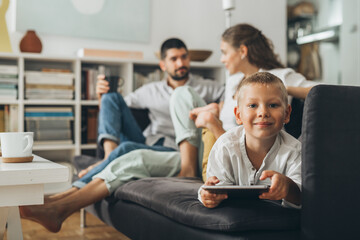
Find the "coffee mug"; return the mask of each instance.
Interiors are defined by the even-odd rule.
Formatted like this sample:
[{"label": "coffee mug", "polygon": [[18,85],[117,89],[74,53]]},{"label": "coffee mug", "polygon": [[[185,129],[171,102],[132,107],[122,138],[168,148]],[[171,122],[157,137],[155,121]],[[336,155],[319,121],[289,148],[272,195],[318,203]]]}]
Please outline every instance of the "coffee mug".
[{"label": "coffee mug", "polygon": [[0,133],[1,145],[2,157],[5,158],[17,158],[30,157],[32,156],[33,138],[33,132],[8,132],[4,133]]}]

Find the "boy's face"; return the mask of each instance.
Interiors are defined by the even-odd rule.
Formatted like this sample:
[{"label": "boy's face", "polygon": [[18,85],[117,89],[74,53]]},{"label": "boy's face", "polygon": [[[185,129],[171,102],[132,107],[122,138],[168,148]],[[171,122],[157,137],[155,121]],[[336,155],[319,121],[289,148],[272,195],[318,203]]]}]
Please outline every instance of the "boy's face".
[{"label": "boy's face", "polygon": [[177,80],[183,80],[188,78],[189,71],[190,65],[190,58],[186,49],[182,48],[179,49],[175,48],[171,48],[166,51],[166,58],[160,61],[160,65],[161,69],[169,74],[172,79]]},{"label": "boy's face", "polygon": [[291,109],[290,105],[286,106],[282,97],[280,88],[275,84],[263,85],[265,84],[250,84],[242,87],[240,91],[240,105],[234,109],[237,123],[244,126],[248,140],[248,137],[265,140],[271,138],[275,138],[278,133],[282,128],[284,124],[289,122],[290,118]]}]

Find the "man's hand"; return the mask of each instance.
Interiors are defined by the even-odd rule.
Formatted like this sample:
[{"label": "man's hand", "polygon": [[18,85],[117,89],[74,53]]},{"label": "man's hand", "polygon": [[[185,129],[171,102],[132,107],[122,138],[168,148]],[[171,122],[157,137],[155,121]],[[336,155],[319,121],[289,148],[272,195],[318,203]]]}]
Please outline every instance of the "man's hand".
[{"label": "man's hand", "polygon": [[100,74],[100,75],[97,76],[96,91],[97,97],[100,101],[101,98],[101,95],[106,93],[110,90],[109,83],[106,79],[105,81],[105,75]]},{"label": "man's hand", "polygon": [[[212,193],[209,191],[202,189],[200,194],[203,205],[208,208],[214,208],[220,204],[223,200],[228,198],[228,196],[226,193],[222,194],[218,194]],[[217,177],[213,176],[209,178],[208,178],[204,185],[214,185],[218,183],[219,183],[219,181]]]},{"label": "man's hand", "polygon": [[260,180],[265,180],[266,178],[270,178],[271,180],[271,186],[268,192],[264,193],[263,193],[258,197],[261,199],[278,200],[285,199],[287,196],[289,192],[289,187],[290,185],[289,178],[284,175],[274,171],[268,170],[266,170],[262,172],[262,173]]}]

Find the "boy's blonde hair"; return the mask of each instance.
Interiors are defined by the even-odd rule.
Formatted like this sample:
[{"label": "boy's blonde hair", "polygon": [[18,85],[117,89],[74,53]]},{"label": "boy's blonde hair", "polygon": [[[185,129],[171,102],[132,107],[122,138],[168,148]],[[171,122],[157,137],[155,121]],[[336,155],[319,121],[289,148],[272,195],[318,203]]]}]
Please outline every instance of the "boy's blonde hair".
[{"label": "boy's blonde hair", "polygon": [[246,78],[241,81],[237,87],[235,96],[237,101],[238,106],[240,106],[240,98],[241,100],[240,92],[241,88],[247,85],[254,84],[273,85],[277,85],[281,91],[282,99],[285,105],[285,108],[288,104],[288,94],[286,89],[281,79],[280,79],[276,76],[268,72],[258,72],[254,74],[253,74]]}]

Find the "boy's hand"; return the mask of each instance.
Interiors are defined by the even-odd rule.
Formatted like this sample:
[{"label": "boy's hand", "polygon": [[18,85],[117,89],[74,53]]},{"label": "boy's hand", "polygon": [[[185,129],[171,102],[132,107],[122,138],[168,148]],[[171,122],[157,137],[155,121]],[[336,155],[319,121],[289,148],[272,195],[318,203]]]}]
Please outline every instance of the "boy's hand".
[{"label": "boy's hand", "polygon": [[100,75],[97,76],[96,89],[96,93],[99,100],[100,100],[102,94],[103,94],[107,93],[110,89],[109,84],[107,80],[105,80],[105,75],[100,74]]},{"label": "boy's hand", "polygon": [[263,193],[258,197],[261,199],[278,200],[285,199],[287,196],[289,192],[289,184],[290,186],[289,178],[284,175],[274,171],[268,170],[266,170],[262,172],[260,179],[261,180],[265,180],[266,178],[270,178],[271,180],[271,186],[268,192],[264,193]]},{"label": "boy's hand", "polygon": [[[208,208],[213,208],[219,205],[223,200],[228,198],[228,197],[226,193],[222,194],[211,193],[210,191],[202,189],[200,195],[201,193],[201,199],[204,206]],[[205,181],[205,185],[214,185],[220,182],[219,181],[216,176],[211,176],[213,177],[208,178],[206,182]]]}]

